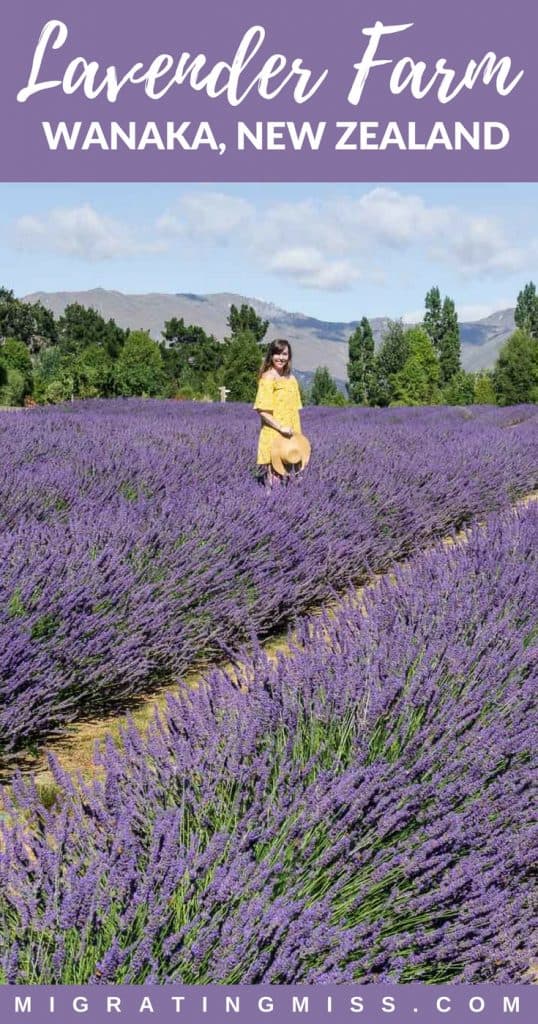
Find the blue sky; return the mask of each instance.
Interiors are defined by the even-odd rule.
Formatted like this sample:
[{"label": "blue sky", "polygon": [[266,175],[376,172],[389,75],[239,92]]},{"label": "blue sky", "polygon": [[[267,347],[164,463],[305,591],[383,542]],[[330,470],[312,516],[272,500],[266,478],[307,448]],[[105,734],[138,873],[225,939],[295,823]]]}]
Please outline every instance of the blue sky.
[{"label": "blue sky", "polygon": [[100,287],[127,292],[236,292],[326,320],[346,320],[383,315],[413,319],[422,308],[425,293],[433,283],[454,299],[461,319],[475,319],[514,304],[518,292],[528,280],[538,279],[538,184],[289,184],[18,183],[0,185],[0,262],[3,269],[1,283],[22,295],[35,291],[67,291]]}]

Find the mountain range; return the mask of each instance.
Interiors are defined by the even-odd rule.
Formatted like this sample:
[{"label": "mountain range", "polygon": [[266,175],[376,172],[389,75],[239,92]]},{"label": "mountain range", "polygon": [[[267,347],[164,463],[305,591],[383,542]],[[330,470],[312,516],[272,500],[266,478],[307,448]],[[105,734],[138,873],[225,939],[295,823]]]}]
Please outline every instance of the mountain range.
[{"label": "mountain range", "polygon": [[[74,302],[93,308],[107,319],[112,318],[121,327],[148,330],[153,338],[160,340],[164,322],[174,317],[183,318],[186,324],[196,324],[220,339],[228,333],[226,322],[231,305],[250,304],[261,317],[270,321],[267,338],[282,337],[288,339],[293,347],[294,365],[300,376],[308,379],[318,366],[327,366],[332,375],[340,382],[346,380],[347,342],[358,321],[344,322],[323,321],[297,312],[289,312],[271,303],[234,293],[197,294],[185,293],[169,294],[165,293],[127,294],[117,291],[98,288],[86,291],[56,292],[38,292],[25,296],[25,301],[33,302],[39,300],[58,317],[67,305]],[[492,369],[502,344],[514,329],[514,309],[504,309],[478,321],[460,323],[462,363],[466,370]],[[370,320],[375,340],[378,345],[388,322],[388,317],[377,317]]]}]

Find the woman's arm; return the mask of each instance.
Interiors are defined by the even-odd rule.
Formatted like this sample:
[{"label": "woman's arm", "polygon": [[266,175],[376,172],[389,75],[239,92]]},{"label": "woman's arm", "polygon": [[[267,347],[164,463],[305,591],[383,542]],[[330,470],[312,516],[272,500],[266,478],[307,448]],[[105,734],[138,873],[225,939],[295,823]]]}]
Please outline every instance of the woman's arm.
[{"label": "woman's arm", "polygon": [[271,413],[264,411],[258,411],[263,424],[272,428],[286,437],[290,437],[293,435],[293,431],[290,427],[281,425],[273,416]]}]

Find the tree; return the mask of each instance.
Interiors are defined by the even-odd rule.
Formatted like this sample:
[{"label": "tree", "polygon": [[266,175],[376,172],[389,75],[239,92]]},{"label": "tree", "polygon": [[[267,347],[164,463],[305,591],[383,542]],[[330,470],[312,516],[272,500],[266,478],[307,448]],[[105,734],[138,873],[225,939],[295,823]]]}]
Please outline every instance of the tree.
[{"label": "tree", "polygon": [[23,341],[32,352],[38,352],[44,345],[56,343],[57,338],[56,323],[52,312],[44,307],[41,302],[31,303],[26,303],[16,298],[11,290],[0,288],[0,338],[12,337]]},{"label": "tree", "polygon": [[345,397],[339,390],[327,367],[323,366],[317,368],[313,377],[309,397],[310,404],[314,405],[335,406],[342,406],[346,404]]},{"label": "tree", "polygon": [[408,329],[405,334],[408,350],[408,355],[404,364],[400,371],[393,376],[391,382],[392,402],[408,405],[433,404],[439,401],[440,365],[433,344],[426,331],[422,327]]},{"label": "tree", "polygon": [[253,403],[256,394],[258,374],[263,356],[263,351],[252,331],[246,330],[233,335],[225,344],[222,377],[223,385],[229,389],[228,399],[232,401]]},{"label": "tree", "polygon": [[442,318],[443,310],[439,288],[435,285],[427,293],[425,299],[425,312],[423,320],[423,326],[428,334],[435,348],[438,350],[443,328],[442,325]]},{"label": "tree", "polygon": [[504,406],[513,404],[538,402],[538,342],[524,331],[518,328],[510,337],[501,348],[494,370],[493,378],[496,397],[499,404]]},{"label": "tree", "polygon": [[474,404],[475,398],[475,375],[459,369],[452,377],[443,389],[442,400],[445,404],[457,406]]},{"label": "tree", "polygon": [[380,349],[374,362],[369,399],[371,405],[387,406],[393,399],[393,377],[402,370],[409,355],[409,340],[401,320],[389,321],[387,327],[383,335]]},{"label": "tree", "polygon": [[71,371],[72,359],[61,352],[58,345],[43,349],[38,355],[34,369],[34,376],[33,397],[39,402],[57,402],[66,400],[72,396],[74,389],[74,381]]},{"label": "tree", "polygon": [[114,374],[114,364],[108,352],[99,345],[93,344],[83,349],[81,353],[72,362],[75,393],[79,398],[109,397],[114,394],[115,383]]},{"label": "tree", "polygon": [[454,302],[451,298],[445,297],[442,303],[439,287],[435,286],[427,292],[425,299],[425,312],[423,320],[423,326],[432,342],[440,360],[441,384],[446,385],[461,368],[461,347],[458,320]]},{"label": "tree", "polygon": [[68,400],[72,397],[74,386],[74,380],[67,374],[60,379],[54,379],[47,384],[44,394],[44,401],[49,404],[59,404]]},{"label": "tree", "polygon": [[440,334],[437,350],[439,355],[441,385],[448,384],[454,375],[461,371],[461,347],[458,320],[454,302],[450,297],[444,297],[441,315]]},{"label": "tree", "polygon": [[156,396],[163,386],[163,364],[161,352],[158,344],[150,338],[148,331],[132,331],[127,338],[115,365],[115,373],[117,392],[124,396]]},{"label": "tree", "polygon": [[199,325],[185,325],[183,318],[173,318],[165,323],[162,335],[164,340],[161,347],[165,373],[174,391],[179,388],[183,392],[188,387],[194,394],[213,393],[216,387],[215,376],[222,366],[224,359],[224,346],[216,340],[213,335],[208,335]]},{"label": "tree", "polygon": [[269,320],[262,320],[256,313],[253,307],[247,304],[242,304],[239,310],[232,303],[227,321],[232,337],[247,332],[251,332],[258,343],[261,343],[267,331],[269,324]]},{"label": "tree", "polygon": [[374,377],[374,341],[370,323],[367,318],[363,317],[360,323],[351,336],[348,343],[349,359],[347,366],[348,378],[347,390],[350,401],[356,404],[366,403],[372,389]]},{"label": "tree", "polygon": [[106,320],[92,307],[86,307],[76,302],[67,305],[58,322],[58,337],[60,347],[63,353],[77,355],[86,347],[97,345],[104,349],[113,360],[118,357],[129,332],[124,330],[117,325],[113,319]]},{"label": "tree", "polygon": [[493,380],[493,373],[490,371],[482,371],[475,374],[474,387],[474,404],[488,404],[492,405],[496,404],[496,397]]},{"label": "tree", "polygon": [[535,339],[538,339],[538,297],[536,293],[536,287],[533,282],[529,282],[518,295],[516,308],[514,314],[514,318],[516,327],[525,332]]},{"label": "tree", "polygon": [[17,338],[6,338],[0,346],[0,365],[3,369],[0,379],[2,385],[0,404],[11,405],[22,405],[25,397],[31,393],[33,385],[32,362],[27,346]]},{"label": "tree", "polygon": [[57,346],[44,349],[40,352],[35,363],[35,376],[40,378],[43,382],[47,384],[52,380],[59,377],[63,370],[69,367],[70,363],[69,358],[64,355]]},{"label": "tree", "polygon": [[213,335],[208,335],[199,325],[185,325],[184,319],[175,317],[165,322],[162,334],[163,338],[167,341],[170,348],[180,349],[184,346],[198,347],[202,348],[209,345],[219,344]]},{"label": "tree", "polygon": [[58,338],[58,327],[53,312],[47,308],[38,300],[35,304],[31,304],[31,308],[34,319],[34,332],[28,342],[29,348],[34,355],[40,351],[44,347],[57,344]]},{"label": "tree", "polygon": [[22,405],[27,391],[25,378],[21,372],[15,368],[9,367],[4,370],[4,375],[0,374],[0,405],[9,406],[18,406]]},{"label": "tree", "polygon": [[15,337],[29,344],[36,329],[35,320],[30,305],[21,302],[16,299],[12,301],[5,301],[0,304],[0,337],[4,338],[9,337]]},{"label": "tree", "polygon": [[0,362],[7,368],[12,368],[17,370],[21,373],[27,384],[28,390],[31,390],[32,376],[32,361],[27,347],[21,340],[11,337],[7,337],[0,345]]}]

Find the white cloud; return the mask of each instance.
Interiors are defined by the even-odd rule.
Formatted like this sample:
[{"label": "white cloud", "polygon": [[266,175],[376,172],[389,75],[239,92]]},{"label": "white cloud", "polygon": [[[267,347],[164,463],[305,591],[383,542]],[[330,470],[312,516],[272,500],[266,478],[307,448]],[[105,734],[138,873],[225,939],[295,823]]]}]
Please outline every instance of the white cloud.
[{"label": "white cloud", "polygon": [[242,197],[208,189],[186,192],[157,218],[150,231],[143,226],[136,229],[87,205],[52,209],[46,214],[21,216],[14,226],[13,241],[22,250],[38,250],[95,262],[173,250],[176,245],[188,246],[194,258],[203,259],[211,246],[233,246],[259,271],[280,276],[314,290],[339,291],[352,288],[357,280],[380,286],[402,271],[429,262],[434,280],[438,268],[446,267],[464,276],[496,278],[523,270],[538,258],[538,242],[521,239],[510,223],[494,215],[480,216],[454,204],[430,202],[417,191],[400,191],[395,187],[377,186],[360,195],[316,197],[294,201],[255,203]]},{"label": "white cloud", "polygon": [[407,247],[420,240],[431,237],[437,232],[445,229],[450,222],[451,212],[448,208],[428,206],[421,196],[401,193],[385,187],[376,187],[356,200],[348,199],[333,204],[335,212],[341,222],[343,229],[347,231],[360,231],[369,244],[400,248]]},{"label": "white cloud", "polygon": [[204,192],[185,195],[175,205],[164,212],[157,222],[157,230],[168,236],[188,236],[192,239],[212,242],[228,241],[232,235],[238,231],[244,231],[255,216],[255,208],[244,199],[217,192]]},{"label": "white cloud", "polygon": [[93,262],[126,257],[163,250],[162,240],[146,242],[137,238],[127,226],[94,210],[92,206],[86,204],[78,207],[53,208],[43,216],[24,215],[14,223],[13,238],[15,246],[22,250],[42,250]]},{"label": "white cloud", "polygon": [[343,227],[335,216],[330,204],[308,200],[295,203],[290,202],[273,204],[263,211],[257,222],[257,243],[269,252],[275,252],[282,248],[294,246],[315,246],[328,253],[333,253],[339,258],[348,251],[355,248],[355,242],[347,226]]},{"label": "white cloud", "polygon": [[473,217],[463,224],[459,232],[452,231],[447,248],[436,247],[437,259],[454,264],[461,274],[475,273],[489,276],[517,272],[524,269],[529,260],[529,246],[516,244],[510,239],[504,226],[495,217]]},{"label": "white cloud", "polygon": [[282,276],[291,277],[303,286],[320,290],[340,291],[349,287],[360,275],[358,270],[345,260],[336,260],[325,257],[316,247],[291,247],[274,253],[269,262],[268,269]]},{"label": "white cloud", "polygon": [[496,217],[471,215],[454,205],[427,202],[420,194],[405,192],[386,186],[377,186],[357,198],[353,196],[268,203],[258,207],[242,198],[218,192],[197,192],[185,195],[158,220],[157,229],[163,236],[187,239],[191,245],[238,243],[258,268],[292,280],[308,288],[333,291],[349,289],[359,278],[376,285],[386,281],[397,256],[407,255],[410,262],[427,256],[433,267],[447,265],[462,275],[491,276],[520,271],[529,261],[529,246],[509,238],[509,231]]}]

